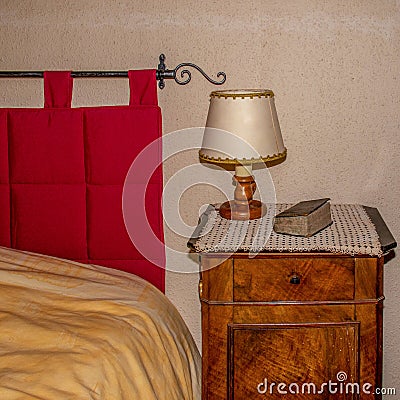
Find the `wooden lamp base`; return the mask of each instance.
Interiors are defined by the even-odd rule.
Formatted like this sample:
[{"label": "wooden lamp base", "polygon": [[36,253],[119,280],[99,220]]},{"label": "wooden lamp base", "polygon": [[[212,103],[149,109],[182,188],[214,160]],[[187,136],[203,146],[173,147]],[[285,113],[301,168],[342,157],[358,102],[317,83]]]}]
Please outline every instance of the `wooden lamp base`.
[{"label": "wooden lamp base", "polygon": [[266,206],[261,202],[257,200],[252,200],[244,207],[240,204],[234,201],[228,201],[224,203],[220,206],[219,210],[220,216],[227,219],[238,220],[249,220],[261,218],[266,214]]},{"label": "wooden lamp base", "polygon": [[[251,167],[241,167],[241,169],[236,168],[236,173],[234,177],[236,181],[236,186],[234,194],[234,200],[225,202],[220,206],[219,211],[221,217],[233,220],[249,220],[261,218],[266,214],[266,206],[261,202],[257,200],[253,200],[253,195],[256,189],[256,185],[254,178],[251,174]],[[243,175],[243,170],[245,174],[248,175]]]}]

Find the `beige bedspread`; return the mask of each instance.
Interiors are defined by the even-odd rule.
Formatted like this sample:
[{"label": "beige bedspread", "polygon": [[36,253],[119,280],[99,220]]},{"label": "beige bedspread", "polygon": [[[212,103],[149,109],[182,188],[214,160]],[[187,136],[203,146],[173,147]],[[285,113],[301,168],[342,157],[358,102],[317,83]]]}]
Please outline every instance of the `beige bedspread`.
[{"label": "beige bedspread", "polygon": [[59,400],[64,399],[90,399],[187,400],[200,398],[200,356],[188,330],[174,306],[155,288],[143,280],[133,275],[96,266],[88,266],[50,257],[0,248],[0,400],[31,399]]}]

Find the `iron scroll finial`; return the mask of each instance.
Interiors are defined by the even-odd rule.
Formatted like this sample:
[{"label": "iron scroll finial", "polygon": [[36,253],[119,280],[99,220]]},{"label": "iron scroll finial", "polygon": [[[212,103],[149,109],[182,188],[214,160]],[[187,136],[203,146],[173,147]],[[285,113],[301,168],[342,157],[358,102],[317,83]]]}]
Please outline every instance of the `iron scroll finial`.
[{"label": "iron scroll finial", "polygon": [[177,78],[177,74],[180,69],[186,67],[193,68],[197,70],[211,83],[215,85],[219,85],[223,84],[226,80],[226,76],[225,72],[217,72],[217,78],[222,77],[219,81],[217,81],[211,78],[199,67],[195,64],[191,63],[182,63],[178,65],[172,70],[166,69],[165,60],[166,58],[164,54],[159,55],[159,62],[158,67],[156,73],[156,77],[159,82],[158,86],[162,90],[165,86],[164,79],[174,79],[177,84],[181,85],[185,85],[190,82],[191,78],[191,72],[187,69],[182,70],[180,73],[180,77],[181,79]]}]

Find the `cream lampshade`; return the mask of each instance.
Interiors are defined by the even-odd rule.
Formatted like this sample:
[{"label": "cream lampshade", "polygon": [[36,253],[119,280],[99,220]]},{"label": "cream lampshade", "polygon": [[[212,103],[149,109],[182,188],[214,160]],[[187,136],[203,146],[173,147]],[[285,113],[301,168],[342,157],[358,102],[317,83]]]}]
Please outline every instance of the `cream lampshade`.
[{"label": "cream lampshade", "polygon": [[253,164],[271,166],[282,162],[286,157],[286,150],[283,141],[274,101],[274,94],[271,90],[257,89],[237,90],[215,91],[210,94],[210,104],[202,146],[199,155],[201,161],[218,165],[228,169],[235,167],[235,173],[236,187],[233,200],[222,204],[220,208],[220,213],[223,218],[243,220],[259,218],[265,214],[266,208],[260,201],[252,199],[256,186],[252,172]]}]

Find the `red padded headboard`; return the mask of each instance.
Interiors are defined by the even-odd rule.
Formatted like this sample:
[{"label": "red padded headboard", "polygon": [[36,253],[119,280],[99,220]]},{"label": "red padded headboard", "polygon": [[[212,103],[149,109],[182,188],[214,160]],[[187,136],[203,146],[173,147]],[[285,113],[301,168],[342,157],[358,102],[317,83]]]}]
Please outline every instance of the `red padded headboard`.
[{"label": "red padded headboard", "polygon": [[[126,232],[122,211],[122,193],[125,177],[132,162],[142,149],[161,136],[161,111],[157,104],[157,93],[155,71],[129,71],[131,95],[129,106],[119,106],[71,108],[72,80],[70,73],[62,72],[44,73],[45,109],[0,109],[0,245],[75,260],[81,262],[98,264],[134,273],[151,282],[163,291],[165,270],[149,262],[137,251]],[[154,162],[159,166],[147,188],[146,207],[151,210],[148,217],[157,237],[163,241],[161,200],[162,188],[161,152],[160,148],[159,159]],[[165,254],[159,254],[160,259],[165,261]]]}]

